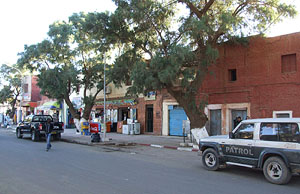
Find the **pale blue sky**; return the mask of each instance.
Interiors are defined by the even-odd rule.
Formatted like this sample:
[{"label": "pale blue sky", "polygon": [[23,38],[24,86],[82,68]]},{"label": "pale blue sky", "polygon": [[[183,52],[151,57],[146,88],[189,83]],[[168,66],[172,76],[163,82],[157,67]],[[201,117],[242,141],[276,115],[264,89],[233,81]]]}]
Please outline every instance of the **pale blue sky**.
[{"label": "pale blue sky", "polygon": [[[25,44],[34,44],[39,42],[46,38],[49,25],[58,20],[67,20],[73,13],[84,12],[91,12],[96,11],[101,12],[106,10],[113,11],[115,7],[111,0],[35,0],[1,0],[0,5],[0,65],[4,63],[11,64],[16,63],[17,57],[17,53],[22,52]],[[268,36],[274,36],[296,32],[300,32],[300,17],[299,15],[294,19],[287,19],[282,23],[273,27],[268,34]],[[295,3],[300,13],[300,0],[284,0],[287,2],[293,2]]]}]

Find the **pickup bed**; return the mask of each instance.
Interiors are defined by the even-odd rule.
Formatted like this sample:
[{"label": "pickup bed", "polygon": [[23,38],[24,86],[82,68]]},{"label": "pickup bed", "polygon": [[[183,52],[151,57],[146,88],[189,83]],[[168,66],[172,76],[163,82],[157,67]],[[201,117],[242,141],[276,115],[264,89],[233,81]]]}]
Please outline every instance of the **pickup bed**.
[{"label": "pickup bed", "polygon": [[32,141],[38,141],[43,137],[45,136],[45,128],[47,120],[48,119],[50,118],[53,125],[53,129],[51,134],[52,134],[55,140],[60,140],[61,136],[61,133],[65,132],[64,131],[64,123],[62,122],[53,122],[53,120],[52,116],[48,115],[30,115],[25,118],[25,120],[20,123],[19,124],[16,129],[16,134],[17,138],[22,138],[24,134],[30,134],[31,136]]}]

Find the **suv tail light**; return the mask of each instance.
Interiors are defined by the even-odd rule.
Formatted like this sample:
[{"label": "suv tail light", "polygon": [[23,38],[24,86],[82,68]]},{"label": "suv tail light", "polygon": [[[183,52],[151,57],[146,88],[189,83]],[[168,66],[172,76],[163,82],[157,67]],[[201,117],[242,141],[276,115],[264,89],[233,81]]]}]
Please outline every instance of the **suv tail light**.
[{"label": "suv tail light", "polygon": [[41,123],[39,126],[39,130],[42,130],[43,127]]}]

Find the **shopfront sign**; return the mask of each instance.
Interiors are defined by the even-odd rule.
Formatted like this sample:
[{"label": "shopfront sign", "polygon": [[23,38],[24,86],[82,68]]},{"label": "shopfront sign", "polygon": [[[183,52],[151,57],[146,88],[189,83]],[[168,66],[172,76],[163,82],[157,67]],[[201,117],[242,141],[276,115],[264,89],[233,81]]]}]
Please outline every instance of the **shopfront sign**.
[{"label": "shopfront sign", "polygon": [[[106,101],[106,105],[119,106],[129,106],[136,105],[137,103],[135,99],[122,99],[120,100],[110,100]],[[94,104],[99,105],[104,105],[104,101],[96,101],[96,103]]]}]

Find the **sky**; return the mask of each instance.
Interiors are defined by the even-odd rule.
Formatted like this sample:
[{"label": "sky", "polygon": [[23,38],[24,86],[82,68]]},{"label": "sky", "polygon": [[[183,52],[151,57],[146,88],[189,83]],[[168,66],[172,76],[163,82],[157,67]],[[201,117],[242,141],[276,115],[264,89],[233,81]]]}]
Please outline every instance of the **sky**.
[{"label": "sky", "polygon": [[[1,0],[0,5],[0,64],[8,64],[10,65],[16,63],[18,58],[17,54],[23,51],[25,44],[29,45],[38,43],[47,37],[47,33],[49,29],[49,25],[58,20],[67,20],[73,13],[84,12],[92,12],[113,11],[115,7],[111,0]],[[282,23],[278,24],[271,28],[267,34],[267,36],[276,36],[296,32],[300,32],[300,13],[299,13],[297,17],[293,19],[285,19]],[[298,12],[300,12],[300,2],[299,0],[282,0],[286,2],[291,2],[296,5]]]}]

